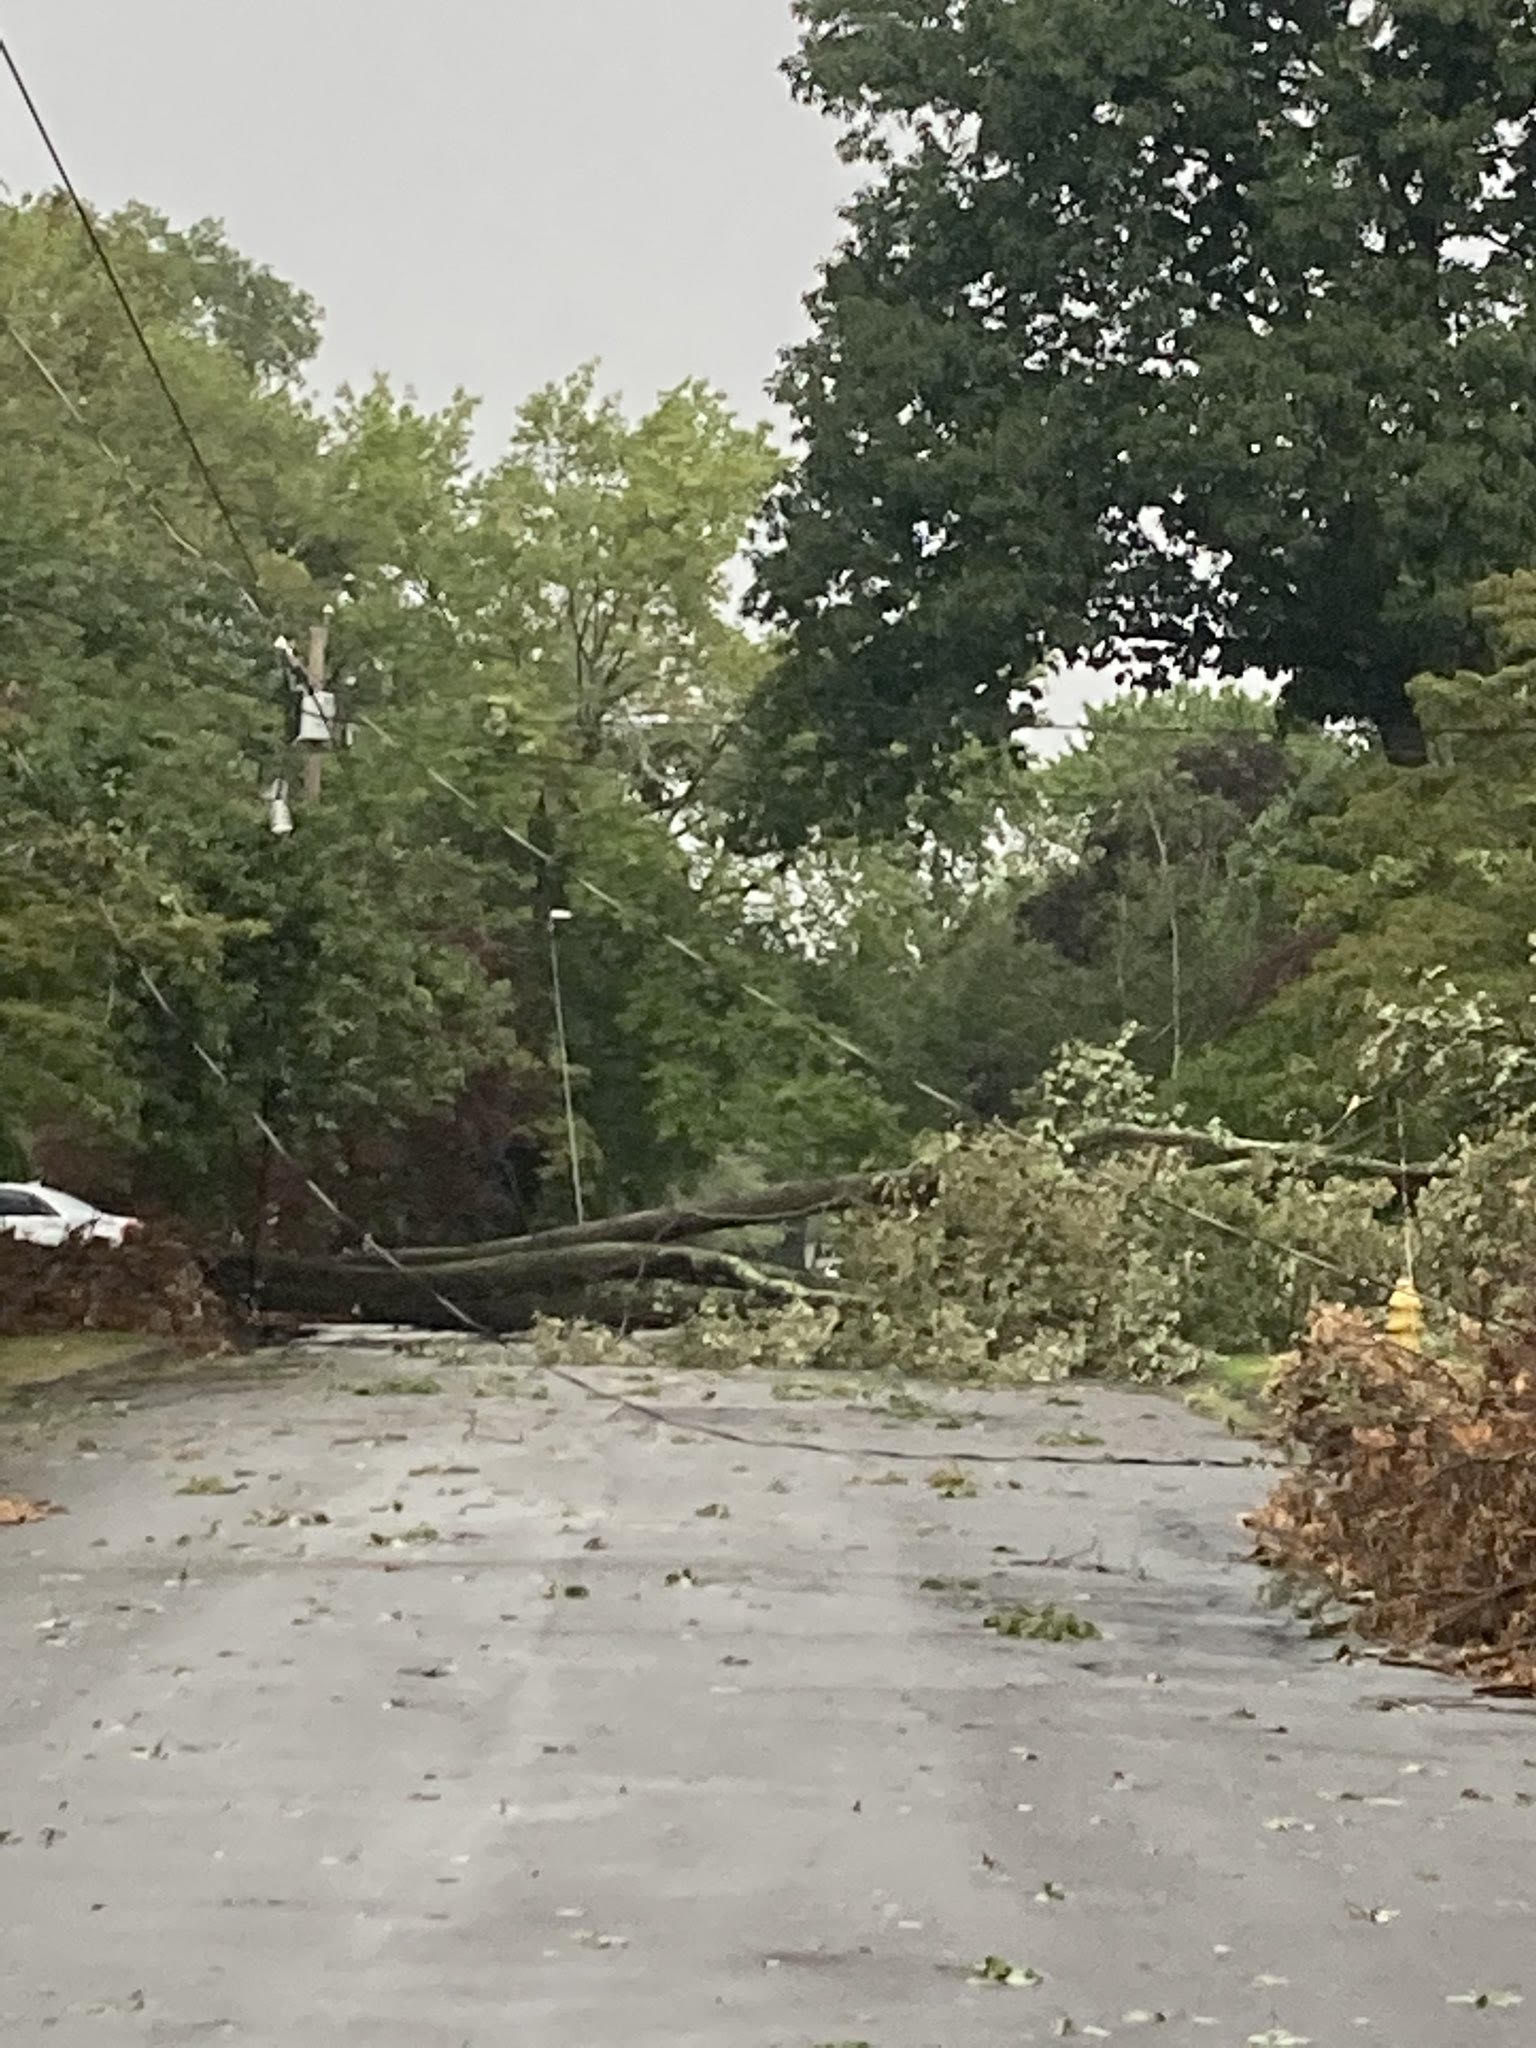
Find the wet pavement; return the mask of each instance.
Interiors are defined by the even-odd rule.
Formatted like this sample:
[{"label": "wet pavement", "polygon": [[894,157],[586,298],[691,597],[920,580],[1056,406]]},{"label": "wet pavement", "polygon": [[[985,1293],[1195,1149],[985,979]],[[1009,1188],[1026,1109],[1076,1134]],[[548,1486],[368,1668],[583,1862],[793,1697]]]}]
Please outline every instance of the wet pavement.
[{"label": "wet pavement", "polygon": [[[0,2043],[74,2047],[226,2041],[283,2048],[981,2048],[1065,2039],[1272,2048],[1515,2048],[1536,2038],[1536,1720],[1415,1673],[1354,1661],[1263,1600],[1239,1520],[1268,1484],[1241,1444],[1170,1402],[1124,1390],[934,1395],[889,1406],[889,1390],[587,1369],[596,1399],[488,1347],[328,1347],[256,1375],[250,1366],[105,1392],[74,1388],[0,1420],[0,1489],[50,1497],[68,1512],[1,1533]],[[1006,1634],[1050,1606],[1063,1641]]]}]

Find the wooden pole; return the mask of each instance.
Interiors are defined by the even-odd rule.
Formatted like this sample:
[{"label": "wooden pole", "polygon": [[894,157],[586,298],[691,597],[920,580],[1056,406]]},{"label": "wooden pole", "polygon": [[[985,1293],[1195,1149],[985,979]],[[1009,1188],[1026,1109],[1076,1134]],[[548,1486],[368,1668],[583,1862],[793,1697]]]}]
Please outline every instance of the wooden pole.
[{"label": "wooden pole", "polygon": [[577,1227],[585,1225],[586,1216],[578,1136],[560,968],[558,930],[560,923],[568,919],[570,913],[556,909],[550,911],[547,925],[550,955],[553,996],[569,1154],[569,1163]]},{"label": "wooden pole", "polygon": [[[311,692],[317,707],[327,679],[328,623],[321,623],[310,629],[307,671]],[[325,746],[320,742],[301,740],[299,744],[303,753],[303,787],[306,804],[317,804],[322,795]]]}]

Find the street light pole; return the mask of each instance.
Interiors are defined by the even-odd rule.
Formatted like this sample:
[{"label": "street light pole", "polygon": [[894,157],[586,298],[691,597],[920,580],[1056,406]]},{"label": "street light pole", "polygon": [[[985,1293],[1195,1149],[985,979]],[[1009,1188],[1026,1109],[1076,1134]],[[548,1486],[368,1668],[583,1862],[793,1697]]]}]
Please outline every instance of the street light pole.
[{"label": "street light pole", "polygon": [[548,913],[548,934],[555,1017],[566,1121],[571,1181],[577,1222],[584,1223],[586,1219],[570,1061],[562,991],[558,938],[558,926],[571,920],[570,910],[555,908]]}]

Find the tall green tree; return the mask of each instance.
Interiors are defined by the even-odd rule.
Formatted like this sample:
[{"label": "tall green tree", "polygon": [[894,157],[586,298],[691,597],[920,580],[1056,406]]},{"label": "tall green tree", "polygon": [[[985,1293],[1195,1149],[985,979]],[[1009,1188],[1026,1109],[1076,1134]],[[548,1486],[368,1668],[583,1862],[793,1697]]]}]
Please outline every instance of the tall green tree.
[{"label": "tall green tree", "polygon": [[733,564],[782,465],[764,429],[743,425],[708,385],[691,381],[664,393],[639,420],[629,420],[617,399],[599,392],[594,365],[534,395],[520,411],[505,457],[491,469],[478,496],[478,547],[491,594],[477,628],[518,663],[523,679],[518,715],[543,721],[533,734],[559,754],[612,764],[655,809],[682,808],[763,670],[762,656],[733,614],[728,583]]},{"label": "tall green tree", "polygon": [[1090,655],[1154,685],[1214,669],[1280,675],[1295,714],[1373,720],[1396,758],[1423,754],[1407,686],[1420,669],[1482,665],[1467,595],[1478,578],[1527,561],[1536,542],[1536,422],[1526,397],[1536,373],[1536,15],[1529,0],[965,0],[796,0],[805,36],[791,73],[800,96],[833,116],[868,179],[812,303],[814,334],[787,356],[779,390],[804,440],[804,459],[780,489],[758,579],[763,614],[794,632],[793,650],[758,707],[764,795],[747,813],[759,833],[790,835],[818,817],[887,819],[964,734],[1007,735],[1048,651]]},{"label": "tall green tree", "polygon": [[[1174,1086],[1191,1058],[1222,1039],[1261,999],[1292,936],[1289,897],[1280,874],[1301,820],[1330,800],[1351,762],[1346,748],[1316,735],[1277,737],[1270,707],[1237,691],[1179,688],[1155,698],[1129,697],[1088,713],[1088,733],[1060,758],[1011,777],[994,827],[991,870],[955,900],[949,917],[914,928],[906,969],[868,991],[865,1028],[901,1070],[920,1075],[989,1115],[1011,1115],[1016,1096],[1036,1082],[1065,1040],[1115,1041],[1128,1029],[1141,1068]],[[832,987],[860,980],[840,962]]]},{"label": "tall green tree", "polygon": [[1348,759],[1340,745],[1316,736],[1277,737],[1271,707],[1234,690],[1177,687],[1157,697],[1121,699],[1088,714],[1088,737],[1034,775],[1029,786],[1067,857],[1017,903],[1017,935],[1074,971],[1100,1036],[1138,1025],[1137,1057],[1146,1069],[1177,1084],[1189,1053],[1220,1038],[1254,1001],[1267,959],[1288,927],[1273,872],[1297,814],[1327,799]]},{"label": "tall green tree", "polygon": [[[1353,1096],[1368,1097],[1380,1142],[1395,1145],[1399,1106],[1414,1156],[1426,1156],[1478,1123],[1506,1106],[1492,1057],[1478,1065],[1479,1005],[1498,1011],[1529,1043],[1536,1035],[1530,992],[1532,934],[1536,932],[1536,863],[1530,828],[1536,785],[1536,575],[1522,571],[1483,590],[1478,608],[1500,663],[1492,676],[1468,672],[1417,679],[1412,695],[1427,737],[1430,764],[1414,777],[1397,776],[1376,756],[1360,756],[1309,814],[1296,819],[1276,847],[1272,872],[1292,938],[1288,964],[1265,1001],[1194,1065],[1186,1079],[1193,1102],[1252,1131],[1329,1124]],[[1429,1056],[1385,1086],[1372,1050],[1381,1037],[1385,1010],[1429,1045]],[[1442,1055],[1459,1031],[1466,1041],[1461,1066]],[[1450,1088],[1445,1077],[1464,1068],[1475,1077]]]}]

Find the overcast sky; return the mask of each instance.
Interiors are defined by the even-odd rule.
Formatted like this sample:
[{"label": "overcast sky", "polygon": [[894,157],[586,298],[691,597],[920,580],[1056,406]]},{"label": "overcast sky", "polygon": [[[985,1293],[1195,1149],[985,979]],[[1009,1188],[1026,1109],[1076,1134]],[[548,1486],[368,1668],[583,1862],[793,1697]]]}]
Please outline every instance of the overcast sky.
[{"label": "overcast sky", "polygon": [[[766,416],[764,389],[780,345],[804,328],[800,301],[834,242],[849,180],[824,121],[794,104],[778,67],[795,40],[788,0],[336,0],[5,0],[3,29],[78,184],[99,205],[139,197],[181,221],[215,214],[241,249],[312,291],[327,312],[322,382],[364,379],[380,368],[435,402],[461,384],[484,398],[487,453],[528,391],[594,356],[634,407],[688,375],[705,375],[752,417]],[[7,79],[0,95],[0,177],[17,193],[53,180]]]}]

